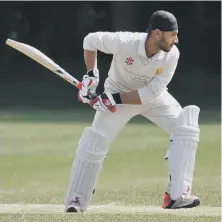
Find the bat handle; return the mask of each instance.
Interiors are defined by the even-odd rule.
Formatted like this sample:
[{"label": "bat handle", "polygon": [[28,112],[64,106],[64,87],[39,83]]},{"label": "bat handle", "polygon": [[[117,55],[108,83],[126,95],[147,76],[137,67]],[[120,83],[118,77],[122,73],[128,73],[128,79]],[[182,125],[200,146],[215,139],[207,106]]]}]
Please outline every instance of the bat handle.
[{"label": "bat handle", "polygon": [[83,88],[82,87],[82,84],[83,83],[79,82],[74,84],[77,84],[75,86],[79,89]]},{"label": "bat handle", "polygon": [[[92,100],[98,96],[96,93],[89,90],[88,93],[88,94],[90,98],[91,100],[92,98]],[[82,85],[82,83],[80,82],[76,84],[76,87],[79,89],[81,89]],[[110,111],[114,113],[115,111],[116,113],[116,108],[117,107],[113,106]]]},{"label": "bat handle", "polygon": [[93,92],[90,90],[88,90],[88,94],[91,100],[95,99],[98,95],[94,92]]}]

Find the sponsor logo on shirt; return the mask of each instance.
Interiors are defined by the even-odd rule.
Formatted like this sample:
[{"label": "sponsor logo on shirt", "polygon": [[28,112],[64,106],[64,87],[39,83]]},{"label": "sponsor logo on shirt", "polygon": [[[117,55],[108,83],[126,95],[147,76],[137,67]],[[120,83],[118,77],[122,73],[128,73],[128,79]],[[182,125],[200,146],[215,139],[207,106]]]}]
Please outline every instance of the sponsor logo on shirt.
[{"label": "sponsor logo on shirt", "polygon": [[138,73],[136,73],[132,71],[128,70],[125,68],[124,67],[125,73],[126,71],[129,75],[129,76],[128,78],[134,81],[141,83],[146,84],[153,79],[153,76],[142,75]]},{"label": "sponsor logo on shirt", "polygon": [[162,71],[163,72],[164,69],[162,68],[157,68],[155,72],[155,75],[159,75]]}]

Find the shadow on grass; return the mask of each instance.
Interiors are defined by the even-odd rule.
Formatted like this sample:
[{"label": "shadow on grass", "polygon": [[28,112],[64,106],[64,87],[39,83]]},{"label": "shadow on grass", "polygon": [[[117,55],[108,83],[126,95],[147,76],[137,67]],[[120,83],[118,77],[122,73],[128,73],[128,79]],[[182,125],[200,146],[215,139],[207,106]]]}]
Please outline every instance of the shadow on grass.
[{"label": "shadow on grass", "polygon": [[[88,109],[83,109],[78,108],[70,110],[55,110],[31,109],[33,110],[25,109],[20,109],[0,110],[0,122],[42,122],[57,123],[59,122],[64,123],[64,122],[72,124],[75,123],[88,123],[90,124],[93,120],[95,114],[94,110]],[[221,120],[221,113],[220,109],[215,109],[213,110],[201,110],[200,115],[200,123],[209,124],[220,124]],[[150,124],[151,122],[142,116],[136,116],[130,120],[130,123],[143,124]]]}]

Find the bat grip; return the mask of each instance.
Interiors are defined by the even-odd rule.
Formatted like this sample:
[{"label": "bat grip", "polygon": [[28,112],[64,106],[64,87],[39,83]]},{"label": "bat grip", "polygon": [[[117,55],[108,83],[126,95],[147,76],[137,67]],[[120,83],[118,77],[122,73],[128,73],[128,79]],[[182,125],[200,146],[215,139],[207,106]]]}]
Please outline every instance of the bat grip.
[{"label": "bat grip", "polygon": [[98,95],[94,92],[93,92],[90,90],[88,90],[88,94],[91,100],[95,99]]}]

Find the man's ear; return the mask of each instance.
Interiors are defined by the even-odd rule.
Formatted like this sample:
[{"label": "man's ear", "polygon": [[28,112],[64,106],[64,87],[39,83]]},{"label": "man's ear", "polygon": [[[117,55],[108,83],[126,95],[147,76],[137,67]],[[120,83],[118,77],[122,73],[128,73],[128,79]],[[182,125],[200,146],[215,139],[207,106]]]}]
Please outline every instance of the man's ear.
[{"label": "man's ear", "polygon": [[153,29],[153,33],[155,37],[157,40],[161,40],[162,38],[162,33],[159,29],[155,29],[154,31]]}]

